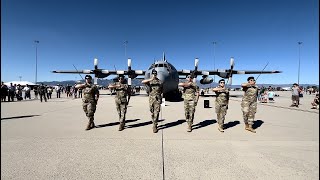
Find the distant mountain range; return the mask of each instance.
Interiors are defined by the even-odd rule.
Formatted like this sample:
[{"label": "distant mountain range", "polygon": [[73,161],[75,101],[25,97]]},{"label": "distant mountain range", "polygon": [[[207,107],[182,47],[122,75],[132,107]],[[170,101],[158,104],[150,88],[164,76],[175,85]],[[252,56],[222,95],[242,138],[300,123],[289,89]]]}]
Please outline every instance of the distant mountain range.
[{"label": "distant mountain range", "polygon": [[[42,83],[46,85],[50,85],[54,86],[58,84],[65,86],[68,84],[70,85],[74,85],[77,81],[78,82],[80,81],[68,80],[66,81],[51,81],[47,82],[47,81],[42,82],[38,82],[38,84]],[[267,87],[271,86],[272,87],[290,87],[293,85],[291,84],[256,84],[260,87],[261,86]],[[98,79],[98,84],[102,86],[107,86],[111,83],[113,83],[113,80],[111,79]],[[214,87],[218,86],[218,83],[205,84],[207,85],[200,84],[200,81],[197,81],[198,86],[201,88],[207,88]],[[144,85],[140,82],[143,80],[139,79],[132,79],[132,85],[137,86],[142,86]],[[299,85],[304,87],[311,86],[315,86],[319,87],[319,85],[313,84],[301,84]],[[231,88],[239,88],[242,86],[240,85],[231,85],[230,89]],[[84,82],[82,79],[80,82]]]}]

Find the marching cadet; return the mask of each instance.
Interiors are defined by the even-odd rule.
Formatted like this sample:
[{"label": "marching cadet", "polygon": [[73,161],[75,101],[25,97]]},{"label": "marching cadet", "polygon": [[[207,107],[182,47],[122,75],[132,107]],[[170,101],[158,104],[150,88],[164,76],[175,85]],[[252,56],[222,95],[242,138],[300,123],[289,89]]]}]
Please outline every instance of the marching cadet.
[{"label": "marching cadet", "polygon": [[188,123],[187,132],[191,132],[192,130],[192,126],[194,118],[195,108],[197,105],[199,97],[199,89],[195,82],[193,82],[194,74],[191,74],[186,77],[186,82],[181,83],[177,84],[185,89],[183,89],[184,94],[183,95],[184,99],[184,103],[185,115],[187,123]]},{"label": "marching cadet", "polygon": [[82,101],[83,101],[82,105],[85,113],[89,120],[88,124],[85,130],[89,130],[95,127],[94,120],[94,114],[96,110],[96,106],[99,98],[99,91],[97,86],[93,84],[92,83],[92,78],[90,75],[86,75],[85,77],[85,81],[87,81],[83,84],[79,84],[74,87],[78,89],[83,89],[83,93],[84,93]]},{"label": "marching cadet", "polygon": [[247,78],[247,81],[249,82],[241,84],[242,87],[244,92],[244,96],[243,96],[241,105],[243,114],[243,117],[245,125],[245,130],[247,130],[251,132],[256,133],[256,132],[252,127],[255,116],[255,114],[257,110],[257,102],[258,88],[255,84],[256,82],[253,76]]},{"label": "marching cadet", "polygon": [[[125,125],[125,119],[127,108],[128,103],[130,98],[131,92],[130,88],[125,82],[124,76],[123,75],[119,75],[118,78],[118,82],[112,85],[111,84],[107,87],[113,90],[114,88],[116,92],[115,101],[117,112],[118,110],[120,124],[119,127],[119,131],[121,131],[124,129]],[[128,96],[128,100],[127,98]]]},{"label": "marching cadet", "polygon": [[219,80],[219,86],[213,89],[217,96],[216,95],[215,107],[215,111],[217,114],[218,125],[218,129],[220,132],[224,132],[224,123],[225,117],[227,113],[228,106],[229,100],[229,93],[228,89],[226,89],[225,85],[225,81],[226,80],[223,79]]},{"label": "marching cadet", "polygon": [[154,68],[152,71],[152,76],[150,79],[144,80],[143,79],[142,83],[148,85],[150,90],[149,95],[149,106],[151,114],[153,125],[153,133],[157,133],[158,131],[157,127],[160,109],[162,98],[163,89],[163,85],[161,81],[157,77],[157,72]]},{"label": "marching cadet", "polygon": [[38,92],[40,96],[40,100],[42,103],[43,99],[43,97],[46,103],[47,101],[47,94],[46,96],[47,91],[47,87],[42,83],[41,82],[41,86],[38,87]]}]

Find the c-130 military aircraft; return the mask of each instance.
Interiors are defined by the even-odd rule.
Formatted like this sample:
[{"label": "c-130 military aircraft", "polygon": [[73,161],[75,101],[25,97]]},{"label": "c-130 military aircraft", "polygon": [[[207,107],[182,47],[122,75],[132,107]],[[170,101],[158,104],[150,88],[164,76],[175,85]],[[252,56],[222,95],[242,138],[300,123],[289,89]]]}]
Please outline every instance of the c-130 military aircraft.
[{"label": "c-130 military aircraft", "polygon": [[[281,73],[281,71],[270,71],[248,70],[234,70],[234,58],[230,58],[230,69],[203,70],[198,70],[199,59],[195,57],[195,68],[192,70],[178,70],[170,63],[165,59],[165,54],[163,54],[163,59],[156,61],[146,70],[133,70],[131,67],[131,60],[132,59],[128,58],[128,70],[114,70],[98,69],[98,59],[94,59],[94,70],[63,70],[51,71],[54,73],[71,73],[94,74],[94,84],[97,84],[97,78],[104,78],[110,75],[126,75],[128,78],[128,84],[131,85],[131,79],[137,78],[139,76],[144,76],[144,79],[149,79],[151,76],[151,72],[154,68],[158,72],[157,76],[163,83],[163,91],[164,97],[169,97],[182,96],[178,88],[179,79],[184,79],[188,75],[192,73],[195,75],[194,81],[196,82],[197,76],[202,76],[200,83],[203,84],[209,84],[213,82],[213,78],[209,77],[209,75],[217,75],[223,78],[228,78],[228,84],[232,84],[232,74],[262,74]],[[145,91],[149,92],[148,87]]]}]

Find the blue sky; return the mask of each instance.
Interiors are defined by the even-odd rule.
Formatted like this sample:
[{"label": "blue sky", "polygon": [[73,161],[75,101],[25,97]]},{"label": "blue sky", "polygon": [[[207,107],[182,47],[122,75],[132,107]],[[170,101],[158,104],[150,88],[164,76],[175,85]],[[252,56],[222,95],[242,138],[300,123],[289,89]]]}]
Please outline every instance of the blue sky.
[{"label": "blue sky", "polygon": [[[128,41],[126,53],[132,60],[132,68],[146,70],[154,60],[162,58],[162,53],[166,52],[166,59],[178,69],[194,69],[194,58],[199,57],[199,69],[213,69],[215,64],[216,69],[225,69],[230,67],[230,57],[235,57],[235,69],[242,70],[261,70],[269,62],[265,70],[282,70],[282,74],[263,75],[259,76],[259,83],[284,84],[298,82],[299,41],[303,42],[300,47],[300,84],[309,83],[319,84],[319,5],[317,0],[214,0],[210,1],[198,0],[193,1],[141,0],[23,0],[1,0],[1,80],[6,82],[20,79],[35,82],[36,46],[33,40],[38,40],[38,62],[37,81],[45,81],[80,80],[80,76],[76,74],[52,74],[51,70],[74,70],[73,64],[79,69],[93,69],[93,58],[99,58],[99,68],[108,69],[127,69],[124,41]],[[233,84],[239,84],[246,81],[248,75],[234,75]],[[213,41],[217,42],[214,49]]]}]

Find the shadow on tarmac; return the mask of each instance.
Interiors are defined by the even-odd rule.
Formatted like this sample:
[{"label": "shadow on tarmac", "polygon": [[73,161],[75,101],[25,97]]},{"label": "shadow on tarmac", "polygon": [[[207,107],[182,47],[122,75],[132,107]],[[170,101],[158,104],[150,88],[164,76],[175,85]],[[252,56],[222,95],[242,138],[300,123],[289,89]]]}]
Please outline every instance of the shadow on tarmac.
[{"label": "shadow on tarmac", "polygon": [[[114,122],[105,124],[97,125],[96,124],[96,128],[99,128],[113,126],[118,125],[121,123],[119,122]],[[126,123],[133,122],[140,120],[141,119],[135,119],[133,120],[127,120],[125,121]]]},{"label": "shadow on tarmac", "polygon": [[[134,128],[148,125],[152,124],[152,121],[145,121],[147,122],[143,122],[135,124],[130,125],[126,125],[125,128]],[[158,122],[164,121],[163,118],[162,120],[158,120]]]},{"label": "shadow on tarmac", "polygon": [[17,116],[11,117],[1,118],[1,122],[3,120],[16,119],[25,118],[37,116],[41,116],[39,115],[26,115],[24,116]]},{"label": "shadow on tarmac", "polygon": [[196,124],[192,125],[192,130],[193,130],[205,127],[212,124],[216,123],[218,122],[214,119],[210,120],[205,120]]},{"label": "shadow on tarmac", "polygon": [[227,129],[235,126],[241,123],[239,122],[241,121],[232,121],[230,122],[226,123],[228,124],[224,124],[224,129]]},{"label": "shadow on tarmac", "polygon": [[254,121],[254,122],[252,126],[253,129],[256,129],[260,127],[260,126],[265,122],[261,120],[258,120]]},{"label": "shadow on tarmac", "polygon": [[158,126],[158,130],[164,129],[175,126],[179,125],[187,121],[183,120],[179,119],[181,120],[179,120],[172,122],[161,125]]}]

